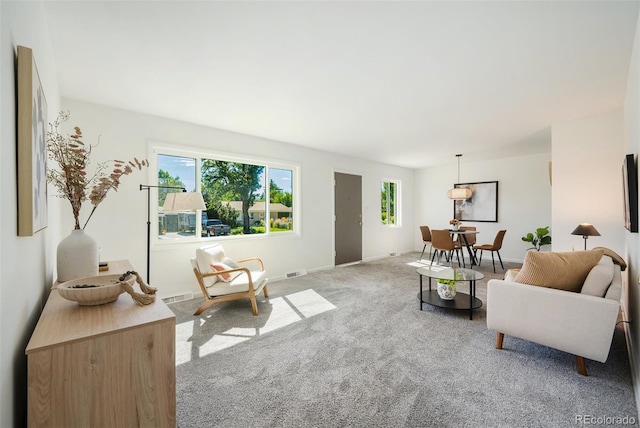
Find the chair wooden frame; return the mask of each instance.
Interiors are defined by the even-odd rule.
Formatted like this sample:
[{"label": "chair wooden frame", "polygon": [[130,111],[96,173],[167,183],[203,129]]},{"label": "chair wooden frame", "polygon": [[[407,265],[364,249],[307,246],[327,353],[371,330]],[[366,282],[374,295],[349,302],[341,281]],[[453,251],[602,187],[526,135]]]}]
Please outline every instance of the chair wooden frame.
[{"label": "chair wooden frame", "polygon": [[[250,299],[253,315],[257,317],[258,313],[256,295],[262,291],[266,299],[269,298],[266,278],[264,281],[264,285],[261,289],[255,290],[253,280],[251,276],[251,271],[247,268],[242,266],[227,270],[218,271],[211,273],[202,274],[196,265],[193,270],[205,299],[204,303],[197,309],[194,315],[199,315],[216,303],[241,299],[246,298]],[[226,294],[217,296],[211,296],[204,283],[204,278],[223,275],[239,271],[247,274],[249,286],[247,291],[230,294]],[[264,271],[264,265],[262,259],[255,257],[239,260],[235,262],[239,264],[244,263],[257,262],[260,268],[260,271]]]}]

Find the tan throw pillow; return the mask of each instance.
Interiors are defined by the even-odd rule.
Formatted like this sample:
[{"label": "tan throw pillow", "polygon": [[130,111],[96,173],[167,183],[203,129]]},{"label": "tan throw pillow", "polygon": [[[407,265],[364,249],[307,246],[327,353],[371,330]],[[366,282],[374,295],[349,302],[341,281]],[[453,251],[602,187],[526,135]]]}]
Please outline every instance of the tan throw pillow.
[{"label": "tan throw pillow", "polygon": [[[226,272],[219,275],[218,276],[222,277],[223,282],[230,282],[243,272],[239,271],[235,271],[233,272],[226,273],[228,272]],[[219,272],[229,270],[234,268],[230,266],[223,263],[218,263],[210,265],[212,268]]]},{"label": "tan throw pillow", "polygon": [[581,293],[598,297],[604,297],[610,285],[614,275],[614,265],[610,256],[603,255],[601,259],[591,270],[587,276],[581,290]]},{"label": "tan throw pillow", "polygon": [[603,254],[603,250],[593,250],[589,251],[561,252],[550,252],[528,251],[526,255],[522,268],[516,277],[515,282],[576,292],[580,292],[583,284],[587,276],[591,270],[600,260]]}]

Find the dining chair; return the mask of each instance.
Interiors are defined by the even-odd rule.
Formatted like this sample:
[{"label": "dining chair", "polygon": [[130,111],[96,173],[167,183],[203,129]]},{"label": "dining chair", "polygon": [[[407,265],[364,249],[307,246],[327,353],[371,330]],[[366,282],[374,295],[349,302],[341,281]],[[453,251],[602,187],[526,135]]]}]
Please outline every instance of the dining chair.
[{"label": "dining chair", "polygon": [[427,244],[430,248],[429,256],[431,257],[432,249],[432,237],[430,229],[428,226],[421,226],[418,228],[420,228],[422,239],[424,244],[422,252],[419,260],[422,260]]},{"label": "dining chair", "polygon": [[478,266],[480,266],[482,260],[483,250],[491,251],[493,267],[494,274],[496,272],[495,265],[494,252],[497,253],[502,269],[504,270],[504,268],[499,251],[502,246],[504,235],[506,234],[506,230],[500,230],[496,235],[493,244],[489,244],[477,245],[473,247],[475,251],[480,250],[480,256],[478,262]]},{"label": "dining chair", "polygon": [[432,266],[437,254],[438,256],[438,261],[443,254],[445,255],[445,259],[447,262],[452,261],[453,253],[455,251],[457,256],[458,264],[461,267],[459,248],[456,248],[456,244],[454,240],[452,240],[449,230],[443,229],[445,230],[432,230],[431,233],[432,239],[431,244],[434,251],[431,260]]},{"label": "dining chair", "polygon": [[[461,248],[468,248],[473,254],[474,259],[475,257],[475,251],[474,247],[477,242],[475,233],[471,234],[458,234],[457,238],[458,244]],[[475,226],[459,226],[459,230],[463,231],[467,230],[475,232],[477,230]],[[470,264],[473,266],[475,260],[470,260]],[[464,241],[466,237],[466,242]]]}]

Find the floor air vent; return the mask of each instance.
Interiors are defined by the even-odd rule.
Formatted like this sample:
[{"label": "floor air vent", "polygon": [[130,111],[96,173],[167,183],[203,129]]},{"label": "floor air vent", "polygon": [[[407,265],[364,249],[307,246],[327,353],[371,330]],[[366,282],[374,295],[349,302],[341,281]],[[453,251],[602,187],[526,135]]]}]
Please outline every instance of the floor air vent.
[{"label": "floor air vent", "polygon": [[307,271],[305,270],[301,270],[297,271],[289,273],[286,274],[286,278],[292,278],[305,275],[307,274]]},{"label": "floor air vent", "polygon": [[193,293],[187,293],[179,295],[178,295],[165,298],[161,299],[166,303],[168,304],[170,303],[181,302],[179,301],[189,300],[193,299]]}]

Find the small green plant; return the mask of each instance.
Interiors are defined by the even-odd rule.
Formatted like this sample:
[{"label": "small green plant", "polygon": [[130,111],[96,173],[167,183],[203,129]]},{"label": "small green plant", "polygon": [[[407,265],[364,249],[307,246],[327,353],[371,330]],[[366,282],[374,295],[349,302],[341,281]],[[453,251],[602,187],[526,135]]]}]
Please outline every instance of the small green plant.
[{"label": "small green plant", "polygon": [[535,233],[529,233],[521,238],[525,242],[529,242],[534,246],[529,249],[536,249],[538,252],[542,246],[551,244],[552,240],[549,234],[549,226],[536,229]]},{"label": "small green plant", "polygon": [[438,282],[442,284],[449,285],[455,285],[457,281],[455,280],[441,279],[437,279],[437,283]]}]

